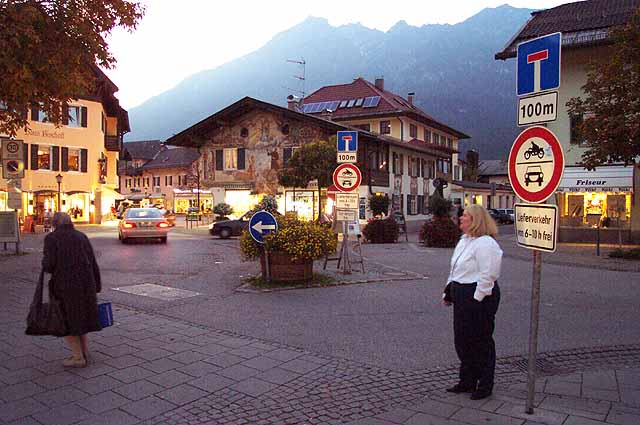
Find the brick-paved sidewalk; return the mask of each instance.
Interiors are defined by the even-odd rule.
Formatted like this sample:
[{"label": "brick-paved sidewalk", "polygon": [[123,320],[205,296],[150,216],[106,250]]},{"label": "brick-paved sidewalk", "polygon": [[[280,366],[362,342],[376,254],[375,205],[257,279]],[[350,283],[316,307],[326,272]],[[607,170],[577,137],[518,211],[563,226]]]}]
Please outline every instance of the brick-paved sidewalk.
[{"label": "brick-paved sidewalk", "polygon": [[456,365],[428,370],[400,372],[315,354],[307,351],[246,337],[132,309],[115,308],[116,325],[91,336],[92,364],[84,369],[63,369],[60,361],[69,354],[58,338],[24,336],[24,319],[34,283],[25,278],[2,282],[3,296],[0,303],[0,423],[31,424],[264,424],[473,424],[488,423],[507,424],[542,423],[567,425],[626,424],[640,424],[640,345],[543,353],[539,363],[546,376],[540,379],[536,415],[532,418],[523,415],[525,368],[524,358],[516,357],[499,359],[496,394],[491,399],[475,402],[461,396],[450,397],[442,390],[456,381]]}]

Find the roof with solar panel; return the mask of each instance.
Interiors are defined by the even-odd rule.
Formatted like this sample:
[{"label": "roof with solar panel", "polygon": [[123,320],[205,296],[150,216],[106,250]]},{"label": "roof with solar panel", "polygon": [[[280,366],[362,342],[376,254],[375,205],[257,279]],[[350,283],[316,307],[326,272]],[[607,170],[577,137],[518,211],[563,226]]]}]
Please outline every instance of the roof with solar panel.
[{"label": "roof with solar panel", "polygon": [[306,97],[299,111],[308,114],[326,115],[330,114],[333,121],[340,121],[379,116],[408,116],[431,126],[451,133],[461,139],[470,137],[436,120],[414,104],[413,102],[385,89],[383,79],[377,79],[375,84],[360,77],[347,84],[334,85],[322,87]]}]

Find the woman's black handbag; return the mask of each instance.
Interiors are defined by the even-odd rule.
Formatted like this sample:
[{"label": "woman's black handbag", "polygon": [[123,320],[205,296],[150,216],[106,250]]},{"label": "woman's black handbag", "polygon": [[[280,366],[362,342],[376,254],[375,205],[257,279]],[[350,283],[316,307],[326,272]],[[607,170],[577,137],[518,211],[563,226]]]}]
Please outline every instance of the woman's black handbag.
[{"label": "woman's black handbag", "polygon": [[53,296],[53,294],[49,294],[49,303],[42,303],[44,279],[44,271],[41,271],[37,287],[36,288],[27,319],[27,328],[25,332],[28,335],[41,335],[64,336],[68,335],[67,325],[60,301]]}]

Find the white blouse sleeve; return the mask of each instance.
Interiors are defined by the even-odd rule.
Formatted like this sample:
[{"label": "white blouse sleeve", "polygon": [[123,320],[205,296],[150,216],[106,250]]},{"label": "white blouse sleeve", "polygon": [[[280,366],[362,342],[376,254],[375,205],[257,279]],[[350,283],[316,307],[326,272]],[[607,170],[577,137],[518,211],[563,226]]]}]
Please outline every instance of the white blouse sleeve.
[{"label": "white blouse sleeve", "polygon": [[494,283],[498,279],[500,275],[502,255],[503,253],[496,241],[491,236],[483,236],[477,241],[482,243],[478,244],[475,250],[475,255],[478,268],[478,279],[474,297],[478,301],[482,301],[485,296],[491,295]]}]

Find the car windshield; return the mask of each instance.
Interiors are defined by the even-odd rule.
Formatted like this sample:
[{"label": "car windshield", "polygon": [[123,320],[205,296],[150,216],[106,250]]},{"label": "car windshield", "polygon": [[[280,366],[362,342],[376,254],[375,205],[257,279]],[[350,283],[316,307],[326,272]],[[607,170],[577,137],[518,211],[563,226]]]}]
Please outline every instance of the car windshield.
[{"label": "car windshield", "polygon": [[161,218],[163,213],[159,210],[154,208],[145,208],[143,209],[128,209],[126,215],[127,218]]}]

